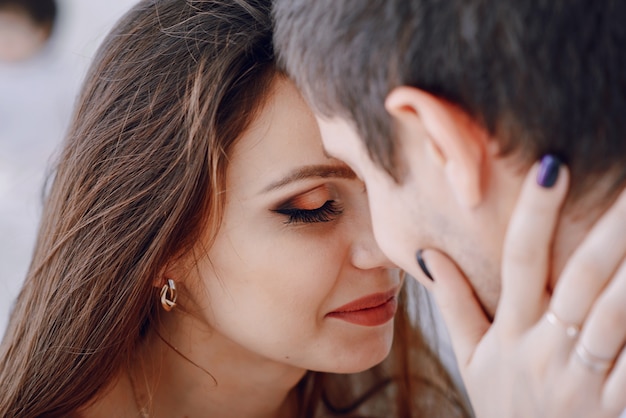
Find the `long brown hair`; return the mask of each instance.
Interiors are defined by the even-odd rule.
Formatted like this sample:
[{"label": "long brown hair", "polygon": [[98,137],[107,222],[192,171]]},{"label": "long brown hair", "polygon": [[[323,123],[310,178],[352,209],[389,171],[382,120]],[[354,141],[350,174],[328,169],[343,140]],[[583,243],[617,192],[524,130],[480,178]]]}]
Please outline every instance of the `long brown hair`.
[{"label": "long brown hair", "polygon": [[[190,251],[201,236],[218,232],[225,200],[225,180],[230,149],[263,104],[278,73],[274,64],[269,0],[148,0],[140,2],[121,20],[102,45],[86,79],[46,202],[35,253],[25,284],[17,300],[0,351],[0,417],[69,416],[101,395],[121,369],[127,366],[146,333],[155,326],[159,311],[155,278],[161,277],[168,264]],[[417,330],[409,321],[403,308],[396,319],[397,330],[391,359],[366,373],[346,377],[321,373],[308,373],[299,386],[303,416],[325,413],[354,414],[371,399],[397,397],[397,407],[387,404],[387,410],[397,410],[396,416],[409,416],[420,411],[464,410],[449,378]],[[439,399],[431,405],[418,400]]]}]

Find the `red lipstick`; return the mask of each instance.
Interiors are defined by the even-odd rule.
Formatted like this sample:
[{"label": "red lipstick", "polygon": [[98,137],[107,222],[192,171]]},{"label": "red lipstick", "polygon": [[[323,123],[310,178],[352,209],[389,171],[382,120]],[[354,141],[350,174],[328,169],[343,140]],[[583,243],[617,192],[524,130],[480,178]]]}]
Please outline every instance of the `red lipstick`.
[{"label": "red lipstick", "polygon": [[359,325],[368,326],[376,326],[384,324],[393,318],[397,309],[397,289],[386,292],[372,294],[355,300],[340,307],[325,316],[338,319]]}]

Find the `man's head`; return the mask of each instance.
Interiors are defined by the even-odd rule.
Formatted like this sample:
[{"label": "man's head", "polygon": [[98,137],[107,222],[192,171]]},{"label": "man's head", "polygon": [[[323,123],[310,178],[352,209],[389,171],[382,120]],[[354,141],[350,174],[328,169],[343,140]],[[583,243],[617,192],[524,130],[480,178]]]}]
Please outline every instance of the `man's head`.
[{"label": "man's head", "polygon": [[405,269],[415,271],[414,251],[423,247],[436,247],[450,254],[467,273],[488,310],[493,310],[498,293],[498,272],[503,235],[526,167],[546,153],[555,153],[567,163],[573,175],[569,207],[610,198],[626,179],[626,42],[626,3],[616,0],[595,1],[583,0],[528,1],[510,0],[276,0],[274,14],[276,21],[275,41],[281,63],[303,91],[318,116],[327,151],[347,161],[367,182],[377,238],[388,255]]}]

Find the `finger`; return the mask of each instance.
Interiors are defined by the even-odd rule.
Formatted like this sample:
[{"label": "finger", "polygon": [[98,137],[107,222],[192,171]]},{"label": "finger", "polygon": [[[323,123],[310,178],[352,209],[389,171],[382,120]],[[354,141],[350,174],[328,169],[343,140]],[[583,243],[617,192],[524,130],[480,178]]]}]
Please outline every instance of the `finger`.
[{"label": "finger", "polygon": [[618,413],[626,410],[626,354],[623,350],[619,357],[618,357],[613,369],[604,386],[602,396],[602,404],[608,411],[614,411]]},{"label": "finger", "polygon": [[616,359],[623,346],[626,339],[626,291],[626,263],[623,263],[610,284],[606,288],[594,305],[584,326],[580,339],[581,343],[591,352],[600,358],[611,359]]},{"label": "finger", "polygon": [[580,338],[570,357],[574,372],[574,379],[583,382],[586,391],[596,387],[600,388],[603,409],[610,411],[619,412],[626,407],[624,396],[626,385],[626,366],[622,365],[623,350],[626,339],[626,303],[626,261],[622,263],[596,300],[592,302],[589,314],[584,324]]},{"label": "finger", "polygon": [[[611,410],[618,401],[610,393],[611,389],[605,383],[608,377],[616,372],[613,365],[623,349],[626,338],[626,329],[624,325],[626,321],[626,307],[624,303],[626,296],[626,262],[616,274],[612,282],[597,300],[592,308],[588,318],[584,325],[578,341],[573,349],[568,350],[568,355],[572,381],[581,383],[587,395],[603,399],[602,404]],[[549,341],[550,335],[543,340]],[[624,391],[620,395],[624,397]]]},{"label": "finger", "polygon": [[625,373],[626,369],[618,363],[613,364],[620,356],[626,340],[626,303],[626,263],[623,263],[610,283],[592,307],[575,350],[572,355],[573,368],[578,369],[579,379],[585,382],[585,387],[600,385],[609,376],[602,395],[603,404],[609,411],[623,408],[624,390],[617,397],[614,391],[618,388],[624,388],[624,377],[619,375]]},{"label": "finger", "polygon": [[454,262],[441,252],[434,250],[424,250],[422,254],[424,261],[435,280],[432,290],[434,298],[447,326],[455,353],[460,366],[464,366],[469,364],[475,349],[489,328],[490,323],[466,278],[460,271]]},{"label": "finger", "polygon": [[625,190],[596,224],[568,261],[555,287],[551,303],[551,310],[558,314],[563,321],[574,324],[582,324],[589,313],[594,302],[598,297],[621,263],[626,253],[626,202],[626,192]]},{"label": "finger", "polygon": [[497,321],[503,323],[502,329],[514,333],[521,332],[537,322],[543,313],[548,300],[547,287],[553,237],[559,213],[567,191],[568,181],[568,171],[563,165],[552,166],[552,170],[558,170],[558,179],[551,188],[541,187],[536,180],[539,172],[545,170],[550,161],[545,156],[541,164],[535,164],[530,171],[523,185],[518,202],[511,217],[503,249],[502,284],[502,292],[497,314]]}]

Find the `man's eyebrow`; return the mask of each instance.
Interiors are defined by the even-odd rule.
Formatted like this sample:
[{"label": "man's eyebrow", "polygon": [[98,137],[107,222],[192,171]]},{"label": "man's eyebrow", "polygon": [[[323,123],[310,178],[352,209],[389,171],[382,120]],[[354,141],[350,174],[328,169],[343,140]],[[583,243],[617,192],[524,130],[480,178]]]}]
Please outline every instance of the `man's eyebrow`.
[{"label": "man's eyebrow", "polygon": [[264,193],[281,188],[291,183],[312,178],[330,178],[353,179],[357,178],[356,174],[346,165],[313,165],[301,167],[294,170],[284,177],[268,185],[263,191]]}]

